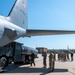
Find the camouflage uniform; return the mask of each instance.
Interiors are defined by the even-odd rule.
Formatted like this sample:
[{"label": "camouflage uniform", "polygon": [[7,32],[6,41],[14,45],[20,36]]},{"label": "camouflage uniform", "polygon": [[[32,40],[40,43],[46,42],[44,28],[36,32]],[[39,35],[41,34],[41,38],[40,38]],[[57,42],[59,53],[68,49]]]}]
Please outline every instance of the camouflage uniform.
[{"label": "camouflage uniform", "polygon": [[54,71],[54,63],[55,65],[54,53],[52,52],[50,52],[49,59],[49,67],[50,71]]},{"label": "camouflage uniform", "polygon": [[67,52],[67,60],[69,60],[69,52]]},{"label": "camouflage uniform", "polygon": [[45,51],[42,55],[43,57],[43,66],[45,69],[47,65],[46,64],[46,59],[47,55]]},{"label": "camouflage uniform", "polygon": [[33,63],[34,65],[35,67],[35,60],[34,62],[35,58],[35,55],[32,51],[31,56],[31,67]]},{"label": "camouflage uniform", "polygon": [[60,51],[58,54],[58,61],[60,61]]}]

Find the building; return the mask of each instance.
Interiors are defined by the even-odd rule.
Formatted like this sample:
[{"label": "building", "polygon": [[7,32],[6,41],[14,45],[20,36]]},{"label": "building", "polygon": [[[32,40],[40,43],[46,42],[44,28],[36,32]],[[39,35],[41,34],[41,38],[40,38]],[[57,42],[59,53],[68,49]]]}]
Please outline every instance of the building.
[{"label": "building", "polygon": [[37,52],[40,53],[47,52],[48,49],[44,47],[37,47],[35,48],[39,51]]}]

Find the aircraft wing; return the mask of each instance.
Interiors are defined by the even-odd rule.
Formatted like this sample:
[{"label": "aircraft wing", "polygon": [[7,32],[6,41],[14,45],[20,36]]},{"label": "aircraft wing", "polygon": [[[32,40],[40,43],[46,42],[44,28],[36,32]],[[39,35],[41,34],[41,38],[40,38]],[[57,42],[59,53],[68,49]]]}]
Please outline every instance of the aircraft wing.
[{"label": "aircraft wing", "polygon": [[67,34],[75,34],[75,31],[67,30],[34,30],[30,29],[32,30],[27,30],[25,36],[30,37],[30,36],[34,36],[47,35],[54,35]]}]

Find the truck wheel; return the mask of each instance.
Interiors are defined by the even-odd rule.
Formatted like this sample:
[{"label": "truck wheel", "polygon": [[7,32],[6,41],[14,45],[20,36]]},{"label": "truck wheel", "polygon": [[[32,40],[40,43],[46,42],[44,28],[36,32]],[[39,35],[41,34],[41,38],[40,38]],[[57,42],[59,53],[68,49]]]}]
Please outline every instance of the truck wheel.
[{"label": "truck wheel", "polygon": [[5,68],[5,67],[7,63],[7,58],[5,57],[1,57],[0,60],[0,66],[1,68]]}]

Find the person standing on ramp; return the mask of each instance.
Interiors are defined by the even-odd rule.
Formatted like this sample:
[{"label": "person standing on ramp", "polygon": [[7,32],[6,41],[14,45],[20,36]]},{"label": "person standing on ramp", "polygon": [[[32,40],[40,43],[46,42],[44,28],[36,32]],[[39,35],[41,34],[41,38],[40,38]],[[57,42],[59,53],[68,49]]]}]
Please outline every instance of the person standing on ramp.
[{"label": "person standing on ramp", "polygon": [[43,67],[46,68],[47,66],[46,62],[47,54],[48,53],[44,52],[42,53],[43,59]]},{"label": "person standing on ramp", "polygon": [[50,50],[49,61],[49,66],[50,72],[53,72],[54,71],[55,61],[54,53],[51,51]]},{"label": "person standing on ramp", "polygon": [[35,55],[32,51],[31,56],[31,67],[33,63],[34,65],[35,67],[35,60],[34,62],[35,58]]}]

